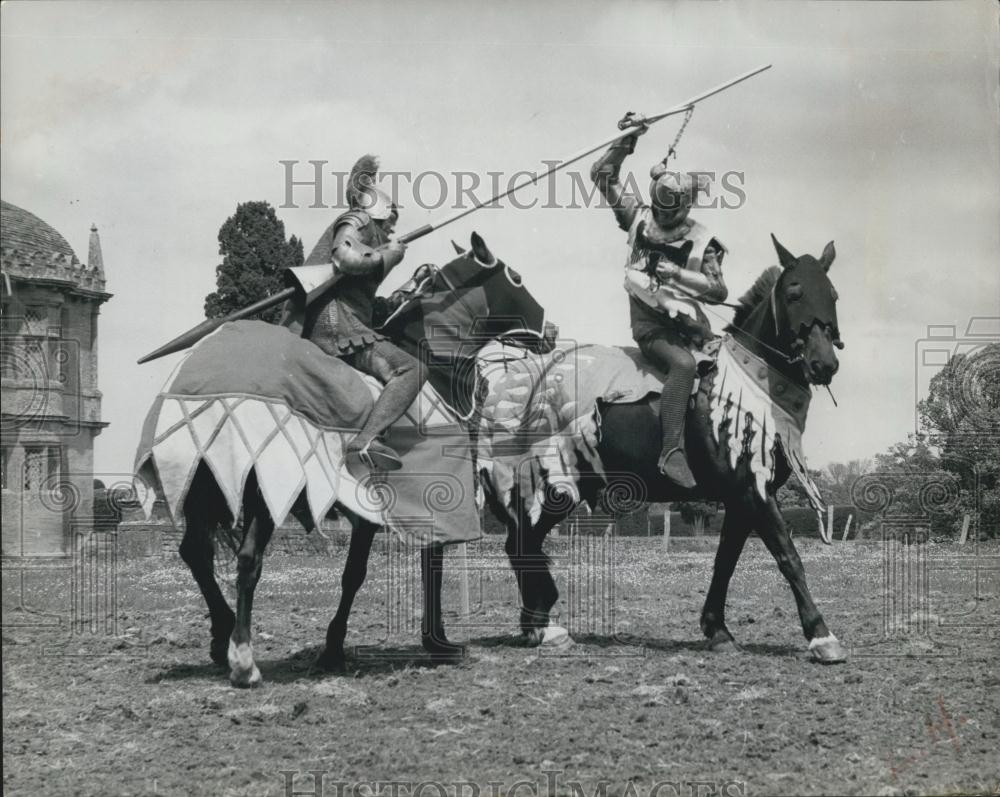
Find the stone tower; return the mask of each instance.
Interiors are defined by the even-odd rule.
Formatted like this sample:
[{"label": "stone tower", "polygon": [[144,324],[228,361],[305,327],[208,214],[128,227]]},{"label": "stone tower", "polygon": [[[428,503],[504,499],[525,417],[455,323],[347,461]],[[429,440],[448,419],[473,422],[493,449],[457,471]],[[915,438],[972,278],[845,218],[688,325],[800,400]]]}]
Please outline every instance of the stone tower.
[{"label": "stone tower", "polygon": [[39,217],[3,201],[0,217],[0,253],[2,257],[2,372],[2,550],[4,557],[59,555],[67,551],[73,523],[91,515],[93,499],[93,440],[107,424],[101,420],[101,396],[97,381],[98,322],[100,306],[112,296],[106,292],[101,247],[96,226],[91,227],[87,265],[80,262],[63,236]]}]

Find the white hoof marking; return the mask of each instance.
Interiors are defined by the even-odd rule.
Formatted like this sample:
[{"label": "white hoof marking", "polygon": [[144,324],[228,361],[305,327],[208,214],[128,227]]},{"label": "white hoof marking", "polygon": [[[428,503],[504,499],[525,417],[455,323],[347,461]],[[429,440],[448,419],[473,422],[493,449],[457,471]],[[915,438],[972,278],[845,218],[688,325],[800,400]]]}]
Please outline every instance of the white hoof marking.
[{"label": "white hoof marking", "polygon": [[846,653],[840,644],[838,639],[832,633],[826,636],[814,638],[809,642],[808,648],[814,659],[821,662],[828,663],[842,662],[847,660]]},{"label": "white hoof marking", "polygon": [[567,629],[560,626],[550,625],[542,629],[540,644],[545,647],[559,647],[571,644],[572,641]]},{"label": "white hoof marking", "polygon": [[252,646],[249,642],[237,644],[230,640],[228,652],[228,660],[230,667],[230,681],[237,686],[253,686],[261,682],[262,677],[254,661]]}]

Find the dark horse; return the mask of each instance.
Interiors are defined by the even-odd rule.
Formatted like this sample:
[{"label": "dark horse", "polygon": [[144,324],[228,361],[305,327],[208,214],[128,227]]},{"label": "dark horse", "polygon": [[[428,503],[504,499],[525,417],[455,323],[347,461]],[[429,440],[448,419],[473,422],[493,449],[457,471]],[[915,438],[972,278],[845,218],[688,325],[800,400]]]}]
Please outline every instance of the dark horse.
[{"label": "dark horse", "polygon": [[[726,420],[719,422],[719,406],[714,419],[712,392],[717,373],[708,374],[689,404],[685,434],[686,451],[698,486],[690,492],[674,486],[658,473],[659,440],[658,396],[634,403],[601,405],[601,435],[597,450],[605,472],[635,475],[644,488],[641,501],[709,500],[723,502],[725,513],[711,583],[701,616],[701,627],[712,650],[736,649],[735,641],[725,622],[725,602],[729,583],[749,533],[756,530],[791,587],[812,656],[823,662],[845,661],[844,649],[827,627],[810,594],[801,561],[780,513],[775,493],[791,474],[788,452],[777,449],[767,483],[754,469],[753,433],[746,422],[737,434],[742,414],[737,402],[726,408]],[[819,259],[806,255],[795,258],[774,239],[781,267],[768,269],[742,298],[725,342],[747,362],[752,362],[764,395],[776,401],[795,393],[797,406],[790,409],[804,423],[811,385],[829,385],[839,366],[834,347],[841,348],[835,308],[836,294],[827,274],[836,254],[831,241]],[[508,528],[507,552],[517,580],[522,602],[521,629],[534,643],[567,637],[564,630],[549,624],[550,611],[559,596],[542,547],[546,533],[576,507],[562,495],[547,501],[535,523],[531,521],[519,496],[507,505],[515,510],[494,506]],[[601,491],[614,488],[595,473],[583,473],[579,485],[579,499],[598,504]]]},{"label": "dark horse", "polygon": [[[479,236],[473,233],[470,249],[439,270],[418,269],[420,283],[388,320],[384,328],[399,344],[420,358],[438,395],[462,417],[471,417],[476,406],[477,374],[474,356],[485,342],[507,335],[537,351],[547,346],[543,310],[521,283],[518,274],[496,259]],[[192,463],[189,454],[185,463],[158,462],[156,467],[194,467],[194,475],[182,504],[186,525],[179,551],[198,584],[209,609],[211,637],[210,654],[213,661],[230,669],[230,679],[236,686],[253,686],[261,680],[251,646],[251,615],[255,588],[260,578],[264,553],[275,527],[254,467],[250,470],[242,490],[242,536],[237,555],[237,606],[234,614],[221,591],[214,574],[213,537],[219,526],[232,529],[236,521],[208,462]],[[342,591],[338,609],[328,628],[325,647],[318,660],[320,666],[333,672],[345,668],[344,643],[351,606],[365,579],[370,549],[379,525],[340,504],[333,505],[351,522],[352,534],[342,579]],[[441,587],[443,543],[424,546],[421,552],[424,599],[422,638],[424,648],[440,661],[460,660],[465,649],[446,640],[441,619]],[[308,527],[313,525],[303,492],[290,512]],[[449,306],[458,311],[458,323],[444,323],[456,317],[445,312]],[[154,408],[147,423],[158,424],[159,409]],[[423,346],[432,330],[435,336],[431,346]],[[206,393],[226,393],[209,389]]]}]

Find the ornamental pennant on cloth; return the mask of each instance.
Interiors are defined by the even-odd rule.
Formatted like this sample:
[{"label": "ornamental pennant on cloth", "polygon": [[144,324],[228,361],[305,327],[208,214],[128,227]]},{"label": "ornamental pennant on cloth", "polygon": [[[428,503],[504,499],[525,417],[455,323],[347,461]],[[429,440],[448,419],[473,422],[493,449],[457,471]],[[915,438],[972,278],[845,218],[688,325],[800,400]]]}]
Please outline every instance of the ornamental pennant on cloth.
[{"label": "ornamental pennant on cloth", "polygon": [[730,466],[735,469],[738,460],[745,458],[753,472],[758,493],[764,498],[775,477],[776,457],[781,454],[805,491],[812,507],[819,513],[826,509],[818,488],[809,474],[802,448],[802,436],[811,395],[809,390],[793,383],[728,335],[719,351],[715,376],[710,395],[712,426],[718,440],[728,425]]},{"label": "ornamental pennant on cloth", "polygon": [[[200,462],[209,467],[234,517],[238,516],[243,489],[251,469],[255,469],[263,498],[276,525],[283,522],[303,490],[313,522],[318,525],[336,501],[368,520],[393,528],[407,543],[460,542],[481,537],[474,487],[468,435],[429,384],[390,433],[390,444],[401,454],[403,469],[357,480],[344,465],[344,446],[362,426],[382,386],[287,329],[258,321],[238,321],[225,324],[193,348],[170,376],[147,416],[136,458],[135,472],[148,483],[158,485],[174,523],[180,523],[185,497]],[[156,496],[148,490],[147,518]]]}]

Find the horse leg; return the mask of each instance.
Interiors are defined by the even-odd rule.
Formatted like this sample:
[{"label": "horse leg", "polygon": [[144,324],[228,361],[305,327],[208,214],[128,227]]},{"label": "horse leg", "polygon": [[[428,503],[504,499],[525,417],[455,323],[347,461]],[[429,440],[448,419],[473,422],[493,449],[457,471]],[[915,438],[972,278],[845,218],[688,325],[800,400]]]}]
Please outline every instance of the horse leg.
[{"label": "horse leg", "polygon": [[222,667],[226,665],[229,639],[235,623],[235,616],[224,596],[215,577],[214,568],[214,549],[212,536],[219,523],[228,519],[219,516],[228,515],[228,511],[219,512],[219,506],[225,506],[222,495],[210,489],[211,485],[206,479],[207,473],[198,472],[185,500],[184,511],[186,526],[179,550],[181,558],[188,566],[199,587],[209,610],[211,639],[210,648],[211,660]]},{"label": "horse leg", "polygon": [[773,496],[769,497],[757,510],[757,532],[777,563],[780,571],[789,583],[796,601],[804,634],[809,643],[809,650],[814,659],[823,663],[834,663],[846,661],[846,653],[837,639],[827,627],[809,592],[802,563]]},{"label": "horse leg", "polygon": [[237,599],[236,622],[231,636],[228,653],[231,681],[235,686],[250,687],[257,685],[262,679],[254,660],[251,639],[252,606],[255,589],[260,577],[265,548],[274,529],[274,523],[259,491],[255,476],[251,474],[244,492],[244,510],[245,528],[243,540],[237,558]]},{"label": "horse leg", "polygon": [[463,645],[450,642],[445,635],[442,614],[442,602],[441,598],[443,574],[444,546],[440,544],[431,544],[421,549],[421,573],[424,596],[424,611],[422,623],[422,645],[425,651],[431,654],[433,659],[441,663],[454,663],[463,659],[466,651]]},{"label": "horse leg", "polygon": [[346,669],[344,646],[348,620],[355,597],[366,579],[368,563],[372,544],[379,526],[363,518],[351,517],[352,533],[348,552],[341,581],[342,590],[337,611],[327,628],[326,644],[316,663],[322,669],[333,672],[342,672]]},{"label": "horse leg", "polygon": [[522,603],[520,618],[521,631],[531,645],[561,645],[571,642],[567,629],[550,623],[550,612],[560,596],[551,572],[549,559],[542,549],[545,536],[558,520],[558,516],[543,512],[542,516],[534,526],[523,513],[514,521],[508,522],[508,535],[505,548],[517,581]]},{"label": "horse leg", "polygon": [[725,606],[729,583],[739,559],[750,530],[750,520],[744,507],[735,503],[726,505],[719,543],[715,559],[712,579],[702,612],[700,626],[708,641],[708,648],[717,652],[735,652],[739,649],[725,622]]}]

